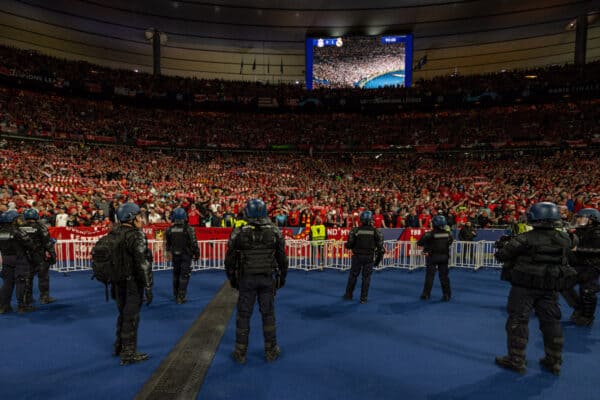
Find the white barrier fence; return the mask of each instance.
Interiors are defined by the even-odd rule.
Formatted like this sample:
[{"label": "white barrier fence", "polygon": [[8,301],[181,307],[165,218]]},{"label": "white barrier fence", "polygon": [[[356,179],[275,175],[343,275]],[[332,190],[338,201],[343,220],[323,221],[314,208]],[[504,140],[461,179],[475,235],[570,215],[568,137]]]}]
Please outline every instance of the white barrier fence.
[{"label": "white barrier fence", "polygon": [[[305,270],[321,270],[325,268],[343,270],[349,269],[351,262],[351,252],[345,248],[345,242],[332,240],[324,241],[322,245],[316,246],[305,240],[286,240],[286,252],[288,256],[290,268]],[[484,267],[502,267],[494,257],[494,242],[490,241],[466,242],[455,241],[451,248],[450,267],[477,269]],[[91,240],[63,240],[56,243],[57,261],[52,269],[59,272],[65,272],[87,270],[91,269],[91,250],[95,242]],[[420,247],[416,246],[416,242],[404,241],[385,241],[385,255],[377,269],[394,268],[413,270],[425,266],[425,258]],[[224,260],[227,248],[227,240],[198,241],[200,252],[200,258],[192,263],[193,271],[212,269],[224,269]],[[163,241],[151,240],[149,246],[153,255],[153,270],[159,270],[171,269],[172,265],[165,251]]]}]

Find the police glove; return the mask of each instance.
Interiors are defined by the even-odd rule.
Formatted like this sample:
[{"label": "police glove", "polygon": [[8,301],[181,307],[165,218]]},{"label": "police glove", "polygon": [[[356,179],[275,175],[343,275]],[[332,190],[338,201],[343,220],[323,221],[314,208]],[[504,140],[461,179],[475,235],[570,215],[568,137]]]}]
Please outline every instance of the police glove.
[{"label": "police glove", "polygon": [[146,288],[145,291],[146,305],[148,306],[152,303],[153,297],[152,289],[150,288]]}]

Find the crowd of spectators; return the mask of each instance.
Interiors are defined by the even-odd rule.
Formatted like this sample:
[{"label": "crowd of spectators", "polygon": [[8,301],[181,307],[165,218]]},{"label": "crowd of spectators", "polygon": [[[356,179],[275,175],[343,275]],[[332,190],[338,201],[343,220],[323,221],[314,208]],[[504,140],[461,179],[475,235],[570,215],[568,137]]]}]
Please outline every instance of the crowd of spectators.
[{"label": "crowd of spectators", "polygon": [[600,141],[600,100],[588,100],[532,105],[499,106],[475,110],[442,110],[435,112],[402,112],[387,114],[322,113],[318,114],[294,113],[255,113],[167,110],[152,108],[140,108],[117,103],[33,92],[0,86],[0,129],[22,135],[55,137],[66,132],[73,137],[97,141],[106,138],[115,143],[143,144],[147,142],[163,146],[177,146],[181,147],[263,149],[275,146],[289,145],[298,149],[335,150],[379,150],[397,146],[439,145],[444,148],[464,148],[521,143],[540,146],[547,145],[559,146],[566,141],[580,140],[587,144]]},{"label": "crowd of spectators", "polygon": [[328,226],[347,227],[357,225],[359,213],[366,209],[374,210],[377,224],[382,227],[429,227],[432,216],[439,213],[446,215],[451,225],[460,226],[468,221],[478,228],[511,224],[523,216],[528,206],[537,201],[552,201],[559,204],[566,217],[584,207],[600,207],[600,171],[597,167],[598,151],[575,150],[538,154],[504,152],[434,157],[425,157],[414,154],[385,154],[376,158],[368,154],[353,154],[313,157],[298,154],[165,151],[159,152],[124,146],[94,146],[79,144],[55,144],[8,140],[0,151],[0,211],[35,207],[49,224],[56,226],[84,226],[111,225],[118,204],[127,201],[137,202],[145,211],[148,223],[168,221],[171,209],[182,205],[189,211],[191,224],[201,226],[223,226],[227,216],[238,216],[248,198],[262,198],[267,202],[270,216],[282,226],[304,226],[320,217]]},{"label": "crowd of spectators", "polygon": [[403,45],[395,44],[383,44],[379,37],[351,37],[344,39],[340,46],[314,47],[313,77],[315,82],[312,87],[347,88],[354,88],[361,80],[391,72],[405,72],[405,49]]}]

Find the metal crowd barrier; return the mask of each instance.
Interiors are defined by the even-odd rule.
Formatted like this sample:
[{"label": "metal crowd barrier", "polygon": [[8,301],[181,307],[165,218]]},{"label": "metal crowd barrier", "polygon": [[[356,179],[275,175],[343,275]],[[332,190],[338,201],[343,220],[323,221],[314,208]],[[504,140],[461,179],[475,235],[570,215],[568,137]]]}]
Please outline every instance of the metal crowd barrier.
[{"label": "metal crowd barrier", "polygon": [[[349,270],[351,263],[351,252],[345,248],[345,241],[328,240],[319,245],[315,245],[305,240],[286,240],[286,252],[288,256],[290,268],[308,271],[328,269]],[[476,269],[483,267],[501,268],[501,264],[493,256],[495,250],[493,241],[464,242],[455,241],[451,248],[449,267]],[[91,270],[91,251],[95,242],[94,240],[80,239],[76,240],[61,240],[56,243],[57,262],[51,269],[60,272],[67,272],[87,270]],[[425,267],[425,258],[420,247],[413,241],[384,241],[385,254],[382,261],[376,269],[394,268],[412,270]],[[200,258],[193,261],[192,267],[194,271],[214,269],[224,269],[224,260],[227,248],[227,240],[198,241],[200,252]],[[149,247],[153,254],[153,270],[166,270],[172,268],[172,264],[164,247],[164,241],[149,240]]]}]

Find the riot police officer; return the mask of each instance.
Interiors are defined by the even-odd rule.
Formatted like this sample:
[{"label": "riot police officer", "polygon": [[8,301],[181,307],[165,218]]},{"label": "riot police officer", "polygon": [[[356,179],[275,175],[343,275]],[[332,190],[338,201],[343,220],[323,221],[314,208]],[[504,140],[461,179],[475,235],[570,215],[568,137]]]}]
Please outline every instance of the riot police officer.
[{"label": "riot police officer", "polygon": [[30,256],[35,250],[35,244],[31,238],[17,227],[16,222],[19,216],[18,212],[14,210],[10,210],[0,214],[0,253],[2,256],[2,266],[1,275],[3,279],[3,285],[0,289],[0,315],[13,311],[10,304],[13,291],[16,286],[16,294],[19,313],[28,312],[35,310],[31,305],[27,304],[25,300],[26,282],[30,273]]},{"label": "riot police officer", "polygon": [[558,292],[573,285],[577,273],[568,264],[569,253],[572,247],[572,242],[568,234],[561,230],[555,229],[561,218],[558,207],[549,201],[533,204],[527,213],[527,222],[534,228],[515,237],[497,251],[496,258],[504,263],[503,279],[509,281],[512,285],[507,304],[508,318],[506,324],[508,355],[496,358],[495,362],[501,367],[524,373],[526,369],[526,347],[528,340],[528,324],[530,313],[534,308],[539,320],[539,326],[543,336],[545,355],[540,361],[542,367],[556,375],[560,373],[562,361],[563,335],[560,323],[561,314],[558,303]]},{"label": "riot police officer", "polygon": [[383,258],[384,253],[383,242],[383,236],[380,231],[372,226],[373,219],[373,215],[371,211],[363,211],[360,216],[361,226],[353,228],[349,234],[346,246],[347,249],[352,250],[351,269],[349,275],[345,293],[343,298],[351,301],[358,277],[362,273],[362,281],[360,299],[360,303],[364,304],[367,302],[371,276],[373,268],[377,266]]},{"label": "riot police officer", "polygon": [[199,249],[194,229],[187,224],[187,213],[182,207],[174,209],[171,215],[171,219],[174,225],[168,228],[165,234],[166,246],[166,250],[171,253],[173,265],[173,294],[177,304],[182,304],[186,302],[187,289],[192,270],[191,264],[193,259],[195,260],[199,259]]},{"label": "riot police officer", "polygon": [[56,262],[56,255],[54,247],[54,240],[51,238],[47,228],[39,222],[39,214],[37,210],[30,208],[24,211],[23,216],[26,222],[19,228],[24,232],[33,240],[36,248],[31,255],[32,266],[30,274],[26,282],[26,300],[29,305],[33,302],[32,292],[33,290],[33,279],[36,274],[38,275],[38,284],[40,295],[40,304],[49,304],[56,300],[49,295],[50,282],[49,281],[49,267]]},{"label": "riot police officer", "polygon": [[600,289],[598,285],[598,281],[600,274],[600,212],[592,208],[586,208],[579,211],[575,216],[575,233],[579,241],[574,254],[575,256],[573,265],[578,274],[579,294],[573,293],[576,300],[574,306],[575,309],[570,319],[577,325],[582,326],[590,326],[593,324],[595,312],[597,304],[597,293]]},{"label": "riot police officer", "polygon": [[116,300],[119,313],[116,329],[116,340],[114,346],[114,355],[120,355],[120,365],[125,365],[143,361],[148,358],[148,354],[137,352],[137,337],[141,305],[145,296],[147,306],[151,303],[153,298],[152,291],[153,282],[152,265],[152,257],[147,244],[147,240],[141,229],[143,222],[139,207],[132,203],[125,203],[118,207],[116,214],[120,224],[113,228],[122,239],[120,246],[122,253],[123,267],[123,274],[126,278],[112,284],[112,296]]},{"label": "riot police officer", "polygon": [[424,287],[420,298],[423,300],[429,300],[436,271],[438,271],[443,295],[442,300],[449,301],[451,297],[451,290],[449,276],[448,262],[450,254],[450,247],[454,241],[451,234],[446,228],[446,220],[444,216],[440,215],[435,215],[432,220],[433,230],[427,232],[418,240],[417,245],[423,247],[423,251],[426,256],[426,273]]},{"label": "riot police officer", "polygon": [[236,332],[236,342],[232,356],[235,361],[241,364],[246,363],[246,356],[250,326],[250,319],[257,296],[260,312],[262,316],[265,356],[268,362],[276,360],[280,354],[280,349],[276,341],[276,332],[274,308],[274,301],[275,291],[283,287],[285,283],[288,267],[288,261],[285,251],[285,241],[283,235],[271,222],[267,216],[267,211],[264,201],[252,199],[247,202],[245,212],[247,225],[234,229],[229,239],[225,261],[226,273],[232,287],[240,290],[237,305]]}]

